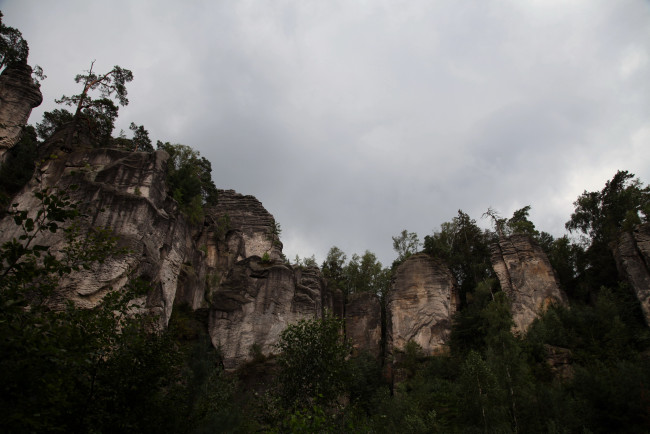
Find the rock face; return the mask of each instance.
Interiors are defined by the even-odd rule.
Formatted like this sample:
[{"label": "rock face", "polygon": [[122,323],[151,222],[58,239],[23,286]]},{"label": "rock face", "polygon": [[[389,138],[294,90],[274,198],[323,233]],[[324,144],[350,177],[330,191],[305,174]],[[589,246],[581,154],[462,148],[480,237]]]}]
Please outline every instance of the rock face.
[{"label": "rock face", "polygon": [[[142,300],[147,311],[160,315],[162,327],[168,323],[174,305],[183,304],[208,311],[209,333],[215,345],[221,347],[226,368],[235,368],[251,358],[251,349],[267,354],[273,353],[281,331],[288,325],[301,319],[321,317],[324,308],[333,309],[340,305],[340,293],[329,293],[317,267],[292,267],[282,262],[282,246],[273,230],[274,218],[257,199],[228,190],[219,191],[219,205],[207,210],[204,225],[192,225],[184,218],[175,201],[168,196],[165,173],[168,156],[165,152],[137,153],[113,149],[88,149],[85,145],[64,152],[56,147],[58,136],[43,146],[58,155],[41,166],[34,178],[13,200],[22,209],[37,210],[40,204],[32,193],[40,187],[53,187],[70,193],[72,199],[87,204],[80,233],[85,234],[95,227],[109,227],[128,251],[86,271],[74,272],[60,282],[60,288],[51,301],[52,307],[57,308],[70,299],[80,306],[89,308],[97,305],[109,291],[121,289],[133,278],[141,277],[152,284],[153,290]],[[66,244],[62,231],[55,234],[46,233],[39,242],[59,252]],[[0,242],[20,235],[12,219],[6,218],[0,221]],[[80,187],[74,191],[69,188],[73,183]]]},{"label": "rock face", "polygon": [[[88,271],[75,272],[60,282],[60,290],[52,302],[55,307],[66,299],[73,299],[79,306],[88,307],[96,306],[108,291],[122,288],[130,278],[140,277],[153,283],[155,290],[149,294],[146,304],[150,311],[159,314],[164,325],[169,320],[176,291],[178,277],[189,252],[194,249],[189,225],[177,210],[176,203],[168,199],[165,189],[165,165],[168,157],[165,152],[145,153],[136,153],[107,149],[96,149],[91,151],[66,154],[47,161],[32,180],[12,201],[20,204],[19,209],[37,210],[39,203],[32,193],[40,187],[36,179],[40,175],[43,187],[55,187],[60,190],[68,190],[72,198],[82,204],[88,217],[82,224],[82,235],[95,227],[109,227],[119,237],[121,246],[128,248],[128,253],[114,257]],[[55,234],[46,234],[42,242],[57,251],[66,243],[60,230]],[[5,218],[0,223],[3,239],[10,239],[18,235],[17,227],[10,218]],[[68,188],[74,183],[79,187],[75,192]]]},{"label": "rock face", "polygon": [[267,355],[276,353],[275,345],[279,340],[280,333],[289,325],[301,319],[321,317],[322,313],[322,293],[324,289],[324,283],[317,268],[295,269],[282,263],[263,263],[259,257],[254,256],[238,262],[229,272],[224,282],[214,291],[212,296],[209,323],[209,333],[214,345],[221,350],[225,369],[234,369],[253,358],[255,351]]},{"label": "rock face", "polygon": [[38,86],[34,82],[31,76],[32,70],[30,66],[25,63],[14,63],[5,68],[0,77],[0,162],[4,161],[5,152],[14,146],[19,141],[22,126],[26,124],[32,109],[40,105],[43,98]]},{"label": "rock face", "polygon": [[195,302],[194,309],[205,299],[209,306],[209,334],[214,345],[221,349],[225,369],[233,369],[252,359],[255,353],[273,354],[281,332],[288,325],[301,319],[321,317],[324,308],[333,309],[337,294],[330,294],[317,267],[292,267],[282,262],[282,245],[274,231],[275,219],[254,196],[241,195],[232,190],[218,190],[218,205],[208,210],[204,229],[197,244],[205,247],[205,288],[184,289],[185,298]]},{"label": "rock face", "polygon": [[398,267],[394,279],[391,292],[389,293],[386,310],[387,318],[387,354],[403,349],[407,342],[412,340],[421,346],[425,355],[431,355],[442,350],[446,344],[451,330],[452,316],[459,307],[459,298],[455,280],[445,263],[439,259],[420,253],[410,257]]},{"label": "rock face", "polygon": [[218,190],[218,204],[207,212],[212,218],[213,224],[224,226],[216,229],[226,231],[228,236],[227,242],[230,258],[235,261],[254,256],[263,257],[266,252],[271,260],[282,260],[282,244],[273,229],[276,220],[272,216],[255,197],[248,195],[242,195],[232,190]]},{"label": "rock face", "polygon": [[364,351],[378,358],[381,354],[381,341],[382,337],[381,322],[381,306],[379,298],[376,294],[369,292],[364,292],[351,295],[346,306],[345,319],[346,338],[350,340],[355,351],[360,352]]},{"label": "rock face", "polygon": [[619,272],[623,276],[627,279],[640,302],[645,318],[646,322],[650,327],[650,223],[646,223],[637,226],[633,232],[625,232],[620,235],[615,243],[613,243],[612,248]]},{"label": "rock face", "polygon": [[524,332],[537,316],[552,303],[567,303],[566,295],[560,288],[554,272],[546,255],[538,244],[528,236],[519,234],[508,237],[502,237],[498,242],[491,246],[491,260],[493,268],[499,279],[502,288],[509,298],[516,331]]}]

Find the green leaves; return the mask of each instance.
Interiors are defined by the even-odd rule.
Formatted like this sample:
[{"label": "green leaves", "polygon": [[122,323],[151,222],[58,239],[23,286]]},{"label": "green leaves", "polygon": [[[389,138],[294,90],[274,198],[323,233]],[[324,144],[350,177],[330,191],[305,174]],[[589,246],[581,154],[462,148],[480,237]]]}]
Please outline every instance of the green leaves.
[{"label": "green leaves", "polygon": [[[99,140],[99,144],[106,144],[109,140],[114,126],[114,122],[117,117],[118,108],[113,101],[114,98],[122,106],[128,105],[126,83],[133,80],[133,75],[130,70],[115,66],[108,72],[104,74],[96,74],[93,70],[95,61],[93,61],[89,70],[84,74],[80,74],[75,77],[76,83],[83,83],[83,88],[80,94],[69,96],[64,95],[60,98],[55,100],[58,104],[68,105],[76,108],[71,120],[75,125],[68,135],[68,140],[72,140],[72,132],[80,125],[83,120],[90,130],[91,134]],[[52,112],[44,116],[44,122],[39,127],[39,134],[49,134],[58,128],[68,117],[69,112],[64,111]],[[99,98],[94,98],[90,94],[91,90],[99,92]]]},{"label": "green leaves", "polygon": [[12,27],[7,26],[2,23],[2,12],[0,12],[0,70],[12,62],[16,62],[27,61],[29,50],[28,43],[24,40],[20,31]]},{"label": "green leaves", "polygon": [[278,361],[280,368],[279,376],[280,393],[285,405],[291,407],[304,408],[309,406],[311,402],[332,403],[344,389],[346,383],[347,369],[346,358],[349,354],[350,348],[341,335],[342,322],[328,313],[322,319],[302,320],[287,327],[281,334],[277,348],[281,352]]},{"label": "green leaves", "polygon": [[565,226],[570,231],[578,231],[587,235],[593,240],[598,240],[608,242],[625,226],[629,227],[633,224],[647,221],[650,208],[650,186],[644,186],[633,174],[626,171],[618,171],[600,192],[585,192],[574,202],[575,210],[570,219]]},{"label": "green leaves", "polygon": [[217,201],[217,190],[211,177],[211,163],[200,155],[200,153],[185,145],[165,143],[158,141],[157,148],[166,151],[170,156],[167,169],[167,177],[168,187],[172,197],[178,202],[181,209],[195,224],[203,220],[203,204],[215,205]]},{"label": "green leaves", "polygon": [[413,254],[417,253],[418,250],[421,244],[418,237],[416,233],[412,232],[409,233],[405,228],[401,233],[397,236],[392,237],[393,243],[393,249],[397,252],[398,256],[396,262],[403,262],[407,258]]}]

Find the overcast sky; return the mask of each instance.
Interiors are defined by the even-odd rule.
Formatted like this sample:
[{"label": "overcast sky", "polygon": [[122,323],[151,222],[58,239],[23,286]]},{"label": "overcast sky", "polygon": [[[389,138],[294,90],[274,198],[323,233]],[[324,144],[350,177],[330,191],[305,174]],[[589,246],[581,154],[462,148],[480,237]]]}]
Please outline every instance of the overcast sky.
[{"label": "overcast sky", "polygon": [[106,72],[115,64],[132,70],[135,78],[128,88],[130,104],[121,109],[115,133],[133,123],[145,125],[152,139],[190,145],[212,162],[214,184],[256,196],[281,224],[285,255],[315,256],[320,263],[333,244],[348,254],[373,251],[386,266],[395,258],[391,238],[405,228],[424,238],[463,210],[485,227],[489,224],[480,218],[490,205],[505,216],[526,205],[532,205],[531,219],[539,229],[562,236],[576,198],[585,190],[600,190],[618,169],[633,171],[645,183],[650,182],[650,2],[640,0],[382,1],[322,0],[271,1],[3,0],[0,4],[5,23],[21,30],[30,47],[30,63],[42,66],[48,78],[41,84],[45,102],[31,114],[30,123],[39,122],[43,112],[56,108],[55,98],[80,92],[73,79],[96,59],[95,71]]}]

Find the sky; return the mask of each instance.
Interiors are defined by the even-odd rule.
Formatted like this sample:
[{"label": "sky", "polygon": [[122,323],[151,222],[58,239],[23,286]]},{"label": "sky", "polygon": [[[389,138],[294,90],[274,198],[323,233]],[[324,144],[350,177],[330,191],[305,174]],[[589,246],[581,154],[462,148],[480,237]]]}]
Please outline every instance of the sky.
[{"label": "sky", "polygon": [[211,162],[216,186],[256,196],[281,225],[285,256],[315,257],[320,264],[333,245],[350,255],[370,250],[388,267],[396,257],[391,238],[405,229],[425,238],[462,210],[487,229],[489,222],[480,217],[490,206],[505,217],[530,204],[530,217],[538,229],[561,237],[577,197],[584,191],[600,191],[619,169],[633,172],[645,183],[650,183],[650,0],[480,0],[474,1],[390,0],[301,0],[181,1],[0,0],[5,24],[19,29],[30,46],[29,64],[40,64],[48,78],[41,84],[45,102],[31,113],[30,123],[40,122],[43,112],[58,108],[53,99],[80,92],[73,76],[87,70],[94,59],[96,72],[108,72],[115,64],[131,70],[135,78],[128,86],[129,105],[121,108],[115,134],[132,122],[145,127],[153,139],[192,146]]}]

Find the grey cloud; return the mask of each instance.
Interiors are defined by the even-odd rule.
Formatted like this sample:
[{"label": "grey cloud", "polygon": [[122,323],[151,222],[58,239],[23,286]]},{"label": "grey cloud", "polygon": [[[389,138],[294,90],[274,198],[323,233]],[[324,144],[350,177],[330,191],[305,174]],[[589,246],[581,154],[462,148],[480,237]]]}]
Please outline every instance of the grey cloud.
[{"label": "grey cloud", "polygon": [[506,215],[523,205],[533,205],[532,217],[539,228],[560,235],[574,199],[584,190],[600,189],[617,169],[628,169],[650,182],[650,155],[643,146],[650,138],[650,26],[650,9],[644,0],[598,1],[585,3],[497,1],[463,2],[398,1],[378,2],[229,2],[113,2],[110,7],[96,2],[27,0],[3,2],[4,21],[21,29],[31,46],[31,61],[44,67],[49,78],[43,84],[46,103],[34,112],[31,122],[38,122],[43,111],[54,109],[53,98],[77,91],[72,78],[94,58],[101,69],[117,64],[132,69],[136,78],[129,88],[131,104],[121,110],[118,132],[132,121],[147,127],[153,138],[192,145],[211,161],[216,185],[257,196],[282,225],[286,254],[323,258],[331,245],[338,245],[349,255],[370,249],[388,266],[394,258],[390,237],[405,228],[424,237],[455,216],[459,207],[476,219],[491,205]]}]

